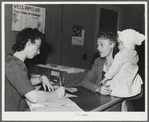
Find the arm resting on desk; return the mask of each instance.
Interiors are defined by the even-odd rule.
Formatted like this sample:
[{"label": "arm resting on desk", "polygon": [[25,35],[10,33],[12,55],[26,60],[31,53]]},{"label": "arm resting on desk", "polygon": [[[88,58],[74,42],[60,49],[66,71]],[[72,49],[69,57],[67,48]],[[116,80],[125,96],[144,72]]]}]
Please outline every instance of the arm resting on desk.
[{"label": "arm resting on desk", "polygon": [[35,103],[41,102],[45,101],[49,99],[58,98],[64,96],[65,92],[65,89],[62,87],[57,88],[55,91],[50,91],[50,92],[38,90],[33,90],[29,92],[26,94],[25,95],[25,96],[30,102]]},{"label": "arm resting on desk", "polygon": [[29,92],[24,96],[29,100],[29,101],[35,103],[44,101],[49,99],[56,98],[58,95],[55,91],[51,92],[42,91],[38,90],[33,90]]},{"label": "arm resting on desk", "polygon": [[35,85],[33,86],[40,84],[41,82],[41,80],[39,78],[40,76],[36,77],[32,77],[30,78],[32,85]]}]

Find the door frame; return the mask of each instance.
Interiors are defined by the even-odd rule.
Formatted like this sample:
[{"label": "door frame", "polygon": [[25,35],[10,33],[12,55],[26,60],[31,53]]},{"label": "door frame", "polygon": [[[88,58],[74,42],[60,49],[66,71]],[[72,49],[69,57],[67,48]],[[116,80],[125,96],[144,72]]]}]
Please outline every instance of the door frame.
[{"label": "door frame", "polygon": [[97,51],[97,35],[99,30],[99,26],[100,14],[100,10],[101,8],[114,11],[118,12],[117,30],[121,30],[122,28],[122,23],[123,9],[120,7],[112,5],[97,5],[96,8],[96,17],[95,32],[95,40],[93,52],[96,53]]}]

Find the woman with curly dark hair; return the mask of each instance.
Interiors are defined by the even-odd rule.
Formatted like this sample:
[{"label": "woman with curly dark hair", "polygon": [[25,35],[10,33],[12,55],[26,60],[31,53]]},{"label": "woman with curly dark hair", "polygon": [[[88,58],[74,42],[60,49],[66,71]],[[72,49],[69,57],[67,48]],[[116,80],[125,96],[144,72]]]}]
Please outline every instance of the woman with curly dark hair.
[{"label": "woman with curly dark hair", "polygon": [[[53,88],[51,84],[46,76],[41,76],[34,78],[29,78],[27,69],[24,63],[24,62],[26,58],[31,59],[35,57],[36,55],[40,54],[40,48],[41,44],[44,39],[45,35],[38,30],[39,29],[26,28],[21,31],[18,34],[16,38],[16,43],[11,47],[14,51],[14,53],[7,56],[5,60],[5,74],[6,78],[5,83],[5,110],[8,111],[22,111],[26,109],[28,107],[26,103],[25,99],[33,103],[36,103],[44,101],[50,99],[59,97],[64,96],[65,91],[63,87],[60,87],[55,90]],[[42,83],[43,86],[45,91],[37,90],[35,90],[34,85],[40,84],[38,83]],[[46,92],[46,87],[48,88],[49,92],[47,90]]]}]

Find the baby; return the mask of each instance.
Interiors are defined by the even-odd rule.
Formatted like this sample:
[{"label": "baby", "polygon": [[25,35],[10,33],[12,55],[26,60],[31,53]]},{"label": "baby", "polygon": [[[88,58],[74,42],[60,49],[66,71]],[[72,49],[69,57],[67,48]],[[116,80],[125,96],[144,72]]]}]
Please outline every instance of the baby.
[{"label": "baby", "polygon": [[137,53],[137,52],[135,49],[135,45],[142,45],[140,44],[144,41],[145,37],[144,35],[132,29],[127,29],[120,32],[119,30],[118,33],[118,39],[117,37],[118,43],[118,47],[120,51],[115,55],[113,62],[109,68],[104,76],[106,77],[101,81],[101,84],[109,84],[110,86],[111,91],[112,89],[111,95],[118,97],[123,97],[125,98],[134,96],[140,93],[141,91],[141,86],[143,83],[141,78],[139,74],[138,75],[138,70],[139,68],[137,64],[139,60]]}]

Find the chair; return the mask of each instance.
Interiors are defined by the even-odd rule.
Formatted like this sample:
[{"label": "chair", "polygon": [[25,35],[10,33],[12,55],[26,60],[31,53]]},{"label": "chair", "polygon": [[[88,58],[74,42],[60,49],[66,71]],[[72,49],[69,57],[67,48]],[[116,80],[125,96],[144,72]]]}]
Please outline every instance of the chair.
[{"label": "chair", "polygon": [[143,87],[141,90],[141,93],[135,96],[127,98],[125,98],[123,99],[127,102],[128,110],[129,111],[135,111],[135,109],[133,103],[133,102],[142,98],[143,94]]}]

